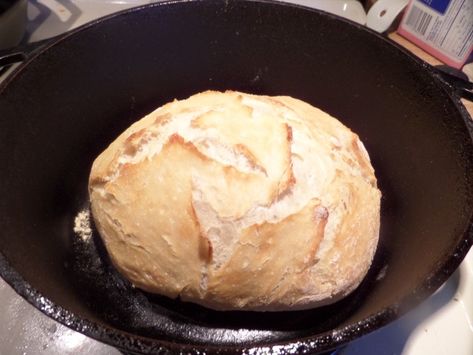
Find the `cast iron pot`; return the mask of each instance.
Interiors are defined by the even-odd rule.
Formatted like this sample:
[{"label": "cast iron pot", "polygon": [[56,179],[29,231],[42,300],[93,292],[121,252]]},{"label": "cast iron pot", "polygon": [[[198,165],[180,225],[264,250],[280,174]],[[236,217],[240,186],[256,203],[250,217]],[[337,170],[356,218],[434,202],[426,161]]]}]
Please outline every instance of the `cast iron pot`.
[{"label": "cast iron pot", "polygon": [[[230,1],[208,0],[160,3],[130,10],[98,21],[67,34],[36,50],[0,87],[0,271],[4,279],[22,296],[49,316],[79,332],[132,353],[203,352],[318,352],[330,350],[389,323],[433,293],[454,272],[473,242],[473,164],[472,121],[453,90],[431,68],[381,36],[352,23],[318,11],[292,5],[262,1]],[[288,95],[303,99],[335,116],[360,135],[370,153],[383,196],[380,243],[371,270],[361,286],[347,298],[331,306],[307,311],[271,313],[218,312],[175,300],[169,300],[134,289],[112,269],[96,231],[87,243],[72,231],[76,214],[88,207],[87,180],[92,161],[124,128],[162,103],[208,89],[233,89],[257,94]]]}]

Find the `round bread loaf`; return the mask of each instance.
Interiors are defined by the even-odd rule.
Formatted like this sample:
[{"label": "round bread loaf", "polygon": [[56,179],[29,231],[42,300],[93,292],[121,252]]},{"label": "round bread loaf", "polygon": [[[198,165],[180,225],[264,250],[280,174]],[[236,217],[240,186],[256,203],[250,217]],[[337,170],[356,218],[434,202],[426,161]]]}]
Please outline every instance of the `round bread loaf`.
[{"label": "round bread loaf", "polygon": [[377,246],[380,220],[380,194],[368,154],[358,137],[336,119],[304,102],[287,96],[269,97],[229,91],[223,92],[206,91],[184,100],[166,104],[135,123],[124,132],[95,160],[90,174],[89,187],[92,213],[97,227],[112,261],[118,270],[137,287],[150,292],[197,303],[217,310],[260,310],[273,311],[306,309],[335,302],[355,289],[367,273]]}]

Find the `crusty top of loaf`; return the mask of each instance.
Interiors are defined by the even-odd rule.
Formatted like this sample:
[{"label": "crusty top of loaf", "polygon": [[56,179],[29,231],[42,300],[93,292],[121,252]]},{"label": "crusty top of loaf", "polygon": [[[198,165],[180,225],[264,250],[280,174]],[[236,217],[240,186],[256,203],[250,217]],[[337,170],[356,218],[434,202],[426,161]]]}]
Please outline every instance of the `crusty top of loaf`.
[{"label": "crusty top of loaf", "polygon": [[93,163],[89,184],[92,210],[96,224],[112,260],[119,271],[138,287],[148,291],[192,301],[215,309],[271,310],[302,309],[334,302],[356,288],[368,270],[378,241],[380,194],[367,152],[356,135],[334,118],[304,102],[287,96],[258,96],[232,91],[222,92],[206,91],[184,100],[168,103],[135,123],[117,138]]}]

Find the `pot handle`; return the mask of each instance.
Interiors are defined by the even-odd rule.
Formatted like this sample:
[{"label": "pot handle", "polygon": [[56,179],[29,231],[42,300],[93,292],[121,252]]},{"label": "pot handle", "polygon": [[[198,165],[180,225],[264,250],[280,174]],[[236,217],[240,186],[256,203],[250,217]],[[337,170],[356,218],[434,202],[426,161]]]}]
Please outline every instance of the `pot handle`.
[{"label": "pot handle", "polygon": [[473,101],[473,83],[469,81],[467,76],[459,70],[450,67],[445,65],[440,65],[433,68],[437,77],[451,87],[457,95],[461,97],[470,101]]},{"label": "pot handle", "polygon": [[0,69],[1,69],[10,65],[21,62],[29,58],[39,50],[45,47],[49,43],[51,43],[57,38],[55,37],[35,42],[22,45],[4,50],[0,50]]}]

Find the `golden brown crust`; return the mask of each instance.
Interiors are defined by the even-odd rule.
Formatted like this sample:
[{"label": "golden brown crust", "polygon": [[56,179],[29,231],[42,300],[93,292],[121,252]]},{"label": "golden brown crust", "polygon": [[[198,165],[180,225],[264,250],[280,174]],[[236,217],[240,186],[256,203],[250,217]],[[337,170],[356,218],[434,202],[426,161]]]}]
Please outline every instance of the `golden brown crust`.
[{"label": "golden brown crust", "polygon": [[168,103],[135,123],[117,138],[94,162],[89,181],[92,214],[113,263],[119,271],[138,287],[148,291],[195,302],[216,309],[267,310],[289,310],[309,308],[332,303],[349,293],[359,284],[369,268],[378,241],[380,195],[369,158],[357,136],[332,117],[302,101],[287,97],[265,97],[229,91],[224,93],[209,91],[192,96],[185,100]]},{"label": "golden brown crust", "polygon": [[[207,293],[208,301],[212,302],[214,307],[225,308],[225,304],[232,304],[236,307],[257,309],[263,306],[261,301],[278,304],[282,295],[282,290],[287,290],[295,286],[293,277],[288,276],[306,271],[314,261],[313,256],[323,237],[326,218],[314,218],[314,208],[320,206],[320,201],[314,199],[303,210],[296,214],[290,216],[275,224],[271,223],[264,223],[260,225],[254,225],[242,231],[238,244],[228,262],[217,270],[210,271]],[[294,299],[287,299],[287,304],[295,303]]]}]

